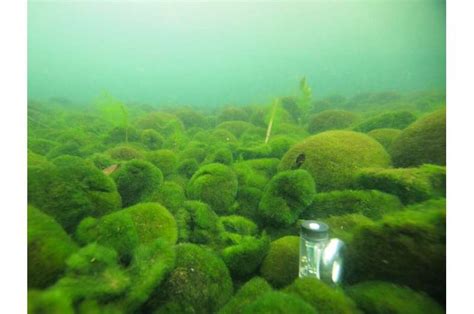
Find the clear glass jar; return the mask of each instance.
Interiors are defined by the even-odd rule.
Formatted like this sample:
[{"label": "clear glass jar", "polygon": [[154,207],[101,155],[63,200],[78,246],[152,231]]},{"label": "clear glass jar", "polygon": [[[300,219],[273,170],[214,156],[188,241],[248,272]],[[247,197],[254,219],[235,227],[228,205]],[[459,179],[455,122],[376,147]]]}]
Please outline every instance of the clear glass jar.
[{"label": "clear glass jar", "polygon": [[342,252],[345,244],[339,239],[329,239],[329,227],[324,223],[312,220],[307,220],[301,223],[300,241],[299,277],[312,277],[317,278],[331,284],[336,284],[340,282],[342,277],[343,263],[343,259]]}]

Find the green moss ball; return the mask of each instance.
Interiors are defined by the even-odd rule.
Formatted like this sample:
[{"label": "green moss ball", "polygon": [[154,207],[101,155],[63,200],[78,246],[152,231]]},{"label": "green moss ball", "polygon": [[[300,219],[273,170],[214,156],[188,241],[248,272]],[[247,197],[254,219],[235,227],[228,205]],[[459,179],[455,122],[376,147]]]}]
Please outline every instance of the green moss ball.
[{"label": "green moss ball", "polygon": [[308,124],[308,133],[314,134],[329,130],[344,129],[349,127],[355,123],[359,118],[357,114],[350,112],[342,110],[326,110],[312,116]]},{"label": "green moss ball", "polygon": [[233,314],[242,313],[243,309],[249,304],[256,300],[262,295],[267,292],[272,291],[272,287],[261,277],[254,277],[243,285],[232,298],[219,312],[219,314]]},{"label": "green moss ball", "polygon": [[336,216],[332,216],[327,218],[321,219],[324,222],[330,227],[330,231],[331,237],[340,239],[348,245],[351,243],[354,235],[360,227],[373,224],[374,222],[373,220],[363,215],[359,214],[345,214],[347,215]]},{"label": "green moss ball", "polygon": [[112,174],[112,177],[116,183],[118,192],[121,194],[123,207],[127,207],[137,203],[150,200],[152,196],[159,188],[163,181],[163,176],[161,170],[149,162],[142,160],[131,160],[122,165],[119,169]]},{"label": "green moss ball", "polygon": [[140,150],[135,147],[131,145],[127,145],[123,144],[112,148],[107,151],[111,158],[117,160],[124,161],[128,161],[134,159],[143,159],[144,155]]},{"label": "green moss ball", "polygon": [[76,226],[84,217],[89,216],[98,217],[118,209],[121,207],[121,199],[113,180],[107,176],[90,162],[86,161],[79,157],[71,156],[62,156],[55,159],[50,163],[44,164],[39,167],[30,167],[29,171],[28,186],[28,199],[31,204],[36,206],[49,215],[56,219],[68,232],[72,232]]},{"label": "green moss ball", "polygon": [[33,206],[28,206],[28,288],[44,288],[55,282],[64,271],[66,267],[66,259],[77,250],[77,246],[54,219]]},{"label": "green moss ball", "polygon": [[170,181],[165,181],[158,189],[152,197],[151,201],[160,203],[172,212],[176,212],[178,209],[182,207],[184,202],[186,199],[184,189],[177,183]]},{"label": "green moss ball", "polygon": [[334,191],[316,194],[311,205],[305,211],[303,215],[304,219],[318,219],[327,217],[355,213],[359,213],[373,219],[379,219],[387,213],[401,210],[403,206],[400,200],[397,196],[374,190],[344,190],[342,191]]},{"label": "green moss ball", "polygon": [[233,293],[232,281],[228,270],[223,261],[211,251],[193,244],[184,243],[176,246],[176,265],[174,269],[160,288],[159,295],[157,300],[159,304],[163,304],[158,313],[180,312],[181,313],[211,313],[215,312],[229,300]]},{"label": "green moss ball", "polygon": [[193,175],[188,183],[186,192],[189,198],[205,202],[210,205],[211,208],[218,213],[224,213],[229,212],[230,206],[234,203],[237,192],[238,184],[237,177],[232,169],[227,166],[217,163],[213,163],[202,167]]},{"label": "green moss ball", "polygon": [[391,149],[391,153],[394,165],[398,167],[411,167],[420,165],[424,163],[428,163],[442,165],[446,165],[446,110],[442,109],[424,117],[407,127],[393,143]]},{"label": "green moss ball", "polygon": [[262,220],[271,225],[289,225],[295,222],[299,216],[313,200],[315,193],[315,185],[312,176],[305,170],[298,169],[281,172],[274,176],[265,188],[263,195],[258,208],[258,213]]},{"label": "green moss ball", "polygon": [[361,168],[368,167],[388,167],[390,164],[390,157],[381,144],[365,134],[349,131],[328,131],[307,138],[292,147],[283,157],[279,165],[279,170],[284,170],[300,168],[308,171],[313,177],[315,181],[317,191],[327,191],[347,188],[352,184],[355,171]]},{"label": "green moss ball", "polygon": [[260,270],[262,277],[275,287],[280,288],[290,284],[294,279],[298,277],[299,267],[299,237],[295,236],[286,236],[272,242],[271,242],[269,250],[261,265]]},{"label": "green moss ball", "polygon": [[282,292],[272,291],[266,293],[262,295],[256,300],[245,307],[242,312],[243,314],[268,313],[284,313],[317,314],[316,310],[309,304],[300,298],[293,295],[286,294]]},{"label": "green moss ball", "polygon": [[154,151],[147,154],[146,159],[161,170],[164,176],[167,176],[175,172],[178,164],[178,160],[177,156],[174,151],[166,149],[162,149],[160,150]]},{"label": "green moss ball", "polygon": [[315,278],[305,277],[307,278],[298,278],[289,286],[283,290],[286,293],[297,296],[312,306],[320,314],[350,314],[357,313],[357,308],[354,302],[347,296],[345,294],[343,290],[339,288],[329,286],[323,282]]},{"label": "green moss ball", "polygon": [[360,283],[350,287],[347,290],[348,295],[356,302],[358,307],[366,313],[383,314],[387,313],[402,314],[406,313],[419,314],[440,314],[445,313],[443,308],[428,296],[417,292],[407,287],[397,285],[392,283],[379,281],[369,281]]},{"label": "green moss ball", "polygon": [[205,203],[197,201],[185,201],[182,208],[178,210],[175,214],[179,230],[179,238],[180,242],[189,242],[201,244],[206,244],[213,247],[219,240],[219,235],[222,231],[222,225],[216,213]]},{"label": "green moss ball", "polygon": [[163,145],[164,141],[164,139],[162,135],[156,131],[152,129],[146,129],[141,132],[140,136],[140,140],[143,145],[149,149],[152,150],[160,149]]},{"label": "green moss ball", "polygon": [[39,314],[43,313],[60,314],[72,314],[76,313],[73,306],[73,303],[70,297],[67,293],[57,289],[42,290],[44,291],[36,290],[28,290],[28,314]]},{"label": "green moss ball", "polygon": [[138,245],[150,243],[160,238],[174,244],[177,240],[177,227],[176,222],[172,214],[164,207],[157,203],[141,203],[102,217],[98,219],[91,218],[87,218],[82,221],[78,227],[75,235],[79,242],[83,244],[95,242],[107,247],[113,248],[119,253],[122,258],[130,258],[133,251]]},{"label": "green moss ball", "polygon": [[367,132],[371,131],[375,129],[383,128],[404,129],[418,118],[414,114],[408,111],[395,111],[393,112],[385,112],[369,118],[363,121],[354,128],[354,130],[362,132]]},{"label": "green moss ball", "polygon": [[400,135],[402,131],[398,129],[385,128],[381,128],[379,129],[375,129],[367,133],[370,136],[378,141],[378,142],[382,144],[387,151],[390,151],[392,143],[393,143],[396,138]]},{"label": "green moss ball", "polygon": [[446,288],[446,214],[444,209],[428,208],[422,210],[407,210],[385,216],[383,220],[374,224],[363,226],[355,232],[352,242],[348,249],[347,277],[348,281],[354,283],[366,280],[381,280],[409,286],[410,288],[428,293],[440,303],[444,304]]},{"label": "green moss ball", "polygon": [[425,164],[417,168],[376,169],[362,169],[356,174],[355,186],[365,189],[375,189],[398,196],[404,204],[409,204],[424,201],[431,198],[445,197],[446,193],[446,168],[442,166],[432,165]]}]

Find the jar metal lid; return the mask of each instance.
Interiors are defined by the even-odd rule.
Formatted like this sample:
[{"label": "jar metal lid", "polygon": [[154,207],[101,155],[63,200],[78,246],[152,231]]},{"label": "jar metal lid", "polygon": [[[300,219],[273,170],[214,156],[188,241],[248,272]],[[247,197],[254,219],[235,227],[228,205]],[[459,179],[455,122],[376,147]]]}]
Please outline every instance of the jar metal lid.
[{"label": "jar metal lid", "polygon": [[306,220],[302,222],[301,227],[301,231],[303,236],[308,238],[312,240],[321,240],[326,239],[328,238],[329,228],[327,224],[313,220]]}]

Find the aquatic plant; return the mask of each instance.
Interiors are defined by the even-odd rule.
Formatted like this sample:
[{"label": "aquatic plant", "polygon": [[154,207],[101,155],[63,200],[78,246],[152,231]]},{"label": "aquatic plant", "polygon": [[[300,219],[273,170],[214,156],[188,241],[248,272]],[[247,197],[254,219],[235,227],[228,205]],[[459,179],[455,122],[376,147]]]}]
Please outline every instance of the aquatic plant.
[{"label": "aquatic plant", "polygon": [[362,282],[347,288],[346,290],[349,296],[356,302],[358,307],[366,313],[382,314],[387,313],[401,314],[406,313],[420,314],[427,313],[437,314],[446,313],[442,307],[429,297],[404,286],[399,286],[393,283],[378,281],[368,281]]},{"label": "aquatic plant", "polygon": [[243,309],[242,313],[246,314],[255,313],[290,313],[313,314],[317,314],[316,310],[307,303],[300,298],[293,295],[286,294],[282,292],[276,291],[271,291],[265,293],[249,304]]},{"label": "aquatic plant", "polygon": [[75,233],[75,237],[79,243],[84,244],[96,242],[101,245],[111,248],[117,251],[122,260],[126,260],[130,259],[136,247],[143,244],[149,244],[160,238],[165,240],[172,244],[176,242],[178,234],[176,222],[172,214],[164,207],[157,203],[141,203],[104,216],[100,218],[85,218],[79,225]]},{"label": "aquatic plant", "polygon": [[313,177],[315,181],[317,191],[325,191],[345,189],[351,187],[354,177],[354,173],[359,169],[366,167],[388,167],[390,164],[390,157],[381,144],[364,134],[350,131],[327,131],[307,138],[293,146],[283,157],[278,167],[280,171],[300,168],[308,171]]},{"label": "aquatic plant", "polygon": [[156,296],[151,298],[147,305],[151,309],[157,309],[155,313],[211,313],[216,312],[229,300],[233,293],[232,281],[228,269],[222,260],[212,251],[194,244],[183,243],[176,246],[176,264],[174,269],[156,292]]},{"label": "aquatic plant", "polygon": [[306,278],[298,278],[290,285],[282,291],[286,293],[297,296],[309,304],[320,314],[332,314],[336,313],[345,314],[343,313],[349,314],[358,313],[357,307],[353,301],[347,296],[345,294],[343,290],[337,287],[332,287],[328,285],[316,278],[304,277]]},{"label": "aquatic plant", "polygon": [[289,284],[298,277],[299,265],[299,237],[295,236],[285,236],[270,243],[270,247],[268,252],[262,262],[260,269],[261,276],[271,284],[274,288],[281,288]]},{"label": "aquatic plant", "polygon": [[230,300],[218,313],[221,314],[233,314],[242,313],[244,309],[247,305],[251,303],[267,292],[272,291],[272,287],[261,277],[254,277],[245,283],[236,293]]},{"label": "aquatic plant", "polygon": [[374,169],[370,168],[360,170],[356,176],[355,185],[361,188],[370,189],[375,189],[392,194],[397,195],[404,204],[414,203],[426,200],[430,198],[434,198],[445,197],[446,193],[446,168],[441,166],[425,164],[417,168]]},{"label": "aquatic plant", "polygon": [[406,210],[385,216],[381,221],[374,224],[362,226],[355,232],[351,244],[348,248],[348,258],[351,262],[346,265],[348,283],[355,283],[367,280],[382,280],[408,286],[413,289],[423,291],[429,294],[443,305],[445,301],[446,259],[446,216],[445,209],[429,208],[423,210]]},{"label": "aquatic plant", "polygon": [[275,225],[289,225],[295,222],[299,216],[313,200],[316,191],[314,181],[310,174],[307,171],[299,169],[280,172],[272,178],[265,188],[264,192],[258,207],[258,215],[266,224]]},{"label": "aquatic plant", "polygon": [[402,130],[415,121],[417,118],[414,114],[408,111],[395,111],[393,112],[385,112],[369,118],[363,121],[354,128],[355,131],[366,132],[364,133],[374,130],[374,129],[385,128],[399,129]]},{"label": "aquatic plant", "polygon": [[367,134],[375,139],[384,146],[384,148],[388,151],[390,151],[391,146],[394,140],[400,135],[402,131],[398,129],[386,128],[381,128],[379,129],[374,129],[368,132]]},{"label": "aquatic plant", "polygon": [[393,143],[390,151],[393,161],[395,167],[409,167],[418,166],[425,163],[444,165],[446,164],[446,110],[442,109],[421,118],[414,123],[407,127]]},{"label": "aquatic plant", "polygon": [[121,199],[113,180],[105,175],[90,162],[88,162],[79,157],[69,156],[62,156],[55,159],[51,162],[38,167],[30,167],[29,171],[28,190],[28,201],[56,219],[63,227],[67,232],[73,231],[76,226],[84,217],[89,216],[98,217],[118,209],[121,207]]},{"label": "aquatic plant", "polygon": [[237,178],[234,172],[230,167],[216,163],[203,166],[193,175],[188,183],[186,191],[187,195],[190,199],[199,200],[208,203],[212,209],[218,213],[224,213],[229,212],[230,206],[234,203],[237,192],[238,184]]},{"label": "aquatic plant", "polygon": [[140,140],[148,149],[153,150],[161,149],[165,140],[163,136],[161,135],[156,131],[152,129],[146,129],[141,132],[140,136]]},{"label": "aquatic plant", "polygon": [[302,216],[306,219],[317,219],[327,217],[355,213],[359,213],[373,219],[378,219],[387,213],[401,210],[403,206],[400,200],[397,196],[385,193],[375,190],[345,190],[341,191],[334,191],[323,193],[317,193],[314,198],[310,206],[304,212]]},{"label": "aquatic plant", "polygon": [[332,109],[323,111],[310,117],[307,129],[309,133],[314,134],[319,133],[325,131],[339,129],[344,129],[348,128],[355,123],[360,119],[358,115],[349,111],[339,110]]},{"label": "aquatic plant", "polygon": [[117,171],[113,172],[111,176],[114,180],[117,186],[117,189],[122,199],[123,208],[141,202],[151,200],[152,196],[159,188],[163,181],[163,176],[161,170],[149,162],[142,160],[132,160],[122,164]]},{"label": "aquatic plant", "polygon": [[64,271],[66,267],[66,259],[78,249],[77,245],[71,239],[57,222],[51,217],[32,206],[28,206],[28,233],[27,237],[28,251],[28,288],[46,288],[55,282]]},{"label": "aquatic plant", "polygon": [[177,166],[178,160],[177,156],[174,151],[167,149],[160,149],[162,150],[153,151],[146,154],[146,160],[148,161],[161,170],[161,171],[165,177],[170,175],[175,171]]}]

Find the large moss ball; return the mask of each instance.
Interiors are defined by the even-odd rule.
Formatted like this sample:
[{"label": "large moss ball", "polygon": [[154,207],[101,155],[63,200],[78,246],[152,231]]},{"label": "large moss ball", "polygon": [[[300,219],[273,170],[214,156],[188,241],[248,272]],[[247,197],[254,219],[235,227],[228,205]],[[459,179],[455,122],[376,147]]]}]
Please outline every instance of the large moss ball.
[{"label": "large moss ball", "polygon": [[366,313],[381,314],[389,313],[400,314],[408,313],[415,314],[440,314],[445,312],[442,307],[429,297],[404,286],[399,286],[393,283],[378,281],[369,281],[359,283],[348,288],[347,291],[348,295],[356,302],[358,307]]},{"label": "large moss ball", "polygon": [[281,172],[274,176],[267,185],[264,191],[263,196],[259,204],[258,211],[259,216],[267,223],[275,225],[289,225],[295,222],[307,206],[310,205],[315,194],[315,185],[312,176],[305,170],[297,169],[299,170],[290,170]]},{"label": "large moss ball", "polygon": [[387,151],[390,149],[392,144],[396,138],[400,135],[402,131],[398,129],[386,128],[382,128],[378,129],[375,129],[367,133],[367,134],[375,139],[382,144]]},{"label": "large moss ball", "polygon": [[98,219],[90,218],[84,219],[79,225],[76,231],[76,238],[83,244],[96,242],[104,246],[113,248],[123,257],[129,258],[134,250],[138,245],[151,243],[159,238],[163,239],[171,243],[176,243],[178,233],[176,222],[172,214],[164,207],[158,203],[141,203],[102,217]]},{"label": "large moss ball", "polygon": [[277,288],[281,288],[291,283],[294,279],[298,277],[299,267],[299,237],[295,236],[286,236],[271,242],[269,251],[262,263],[260,270],[262,277],[275,287]]},{"label": "large moss ball", "polygon": [[297,278],[291,285],[284,289],[284,292],[297,296],[314,307],[318,314],[350,314],[357,313],[357,308],[354,302],[347,296],[345,294],[343,290],[339,288],[329,286],[323,282],[315,278],[304,277],[306,278]]},{"label": "large moss ball", "polygon": [[63,273],[66,268],[66,261],[69,256],[77,250],[77,246],[54,219],[33,206],[28,206],[28,288],[44,288],[52,284]]},{"label": "large moss ball", "polygon": [[423,291],[429,294],[441,303],[445,303],[446,271],[446,214],[444,209],[438,209],[439,206],[435,203],[434,208],[430,207],[432,203],[425,203],[423,207],[416,210],[406,210],[385,216],[382,221],[372,224],[362,225],[354,234],[353,239],[347,251],[347,281],[354,283],[367,280],[382,280],[408,286],[414,290]]},{"label": "large moss ball", "polygon": [[72,232],[79,222],[85,217],[89,216],[98,217],[118,209],[121,207],[121,198],[118,192],[114,181],[108,177],[91,162],[83,160],[82,158],[73,156],[62,156],[55,159],[50,163],[45,163],[40,166],[29,168],[28,187],[28,200],[32,205],[36,206],[49,215],[56,219],[68,232]]},{"label": "large moss ball", "polygon": [[228,212],[230,206],[234,203],[237,193],[238,184],[237,177],[233,170],[227,166],[216,163],[215,163],[202,166],[191,178],[187,186],[187,194],[189,198],[202,201],[209,204],[216,213],[224,213]]},{"label": "large moss ball", "polygon": [[416,166],[427,163],[442,165],[446,165],[446,110],[442,109],[419,119],[404,130],[400,135],[393,143],[391,149],[391,153],[394,165],[398,167],[405,167]]},{"label": "large moss ball", "polygon": [[119,192],[122,198],[123,207],[127,207],[137,203],[150,200],[155,192],[158,190],[163,181],[163,176],[161,170],[149,162],[142,160],[131,160],[120,167],[118,171],[114,172],[112,176],[116,183]]},{"label": "large moss ball", "polygon": [[364,134],[350,131],[328,131],[307,138],[293,146],[283,157],[278,167],[281,170],[297,169],[298,168],[307,170],[313,177],[315,181],[317,191],[326,191],[346,188],[351,186],[355,171],[361,168],[368,167],[386,167],[390,166],[390,157],[381,144],[372,138]]},{"label": "large moss ball", "polygon": [[228,269],[222,260],[213,252],[207,249],[194,244],[184,243],[176,246],[176,266],[159,290],[159,297],[156,299],[161,306],[157,313],[214,313],[226,303],[231,297],[233,293],[233,287],[231,278]]}]

